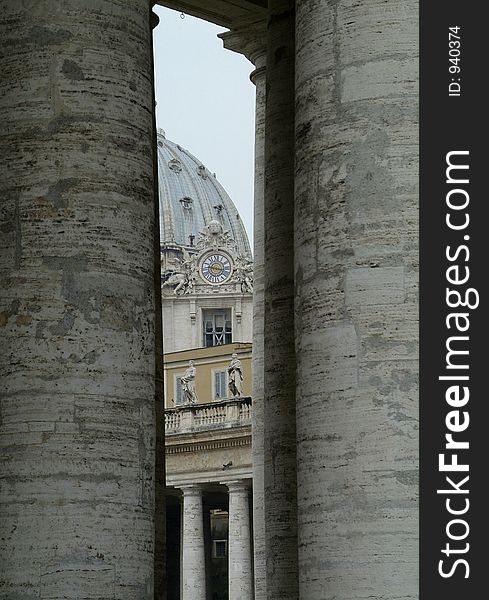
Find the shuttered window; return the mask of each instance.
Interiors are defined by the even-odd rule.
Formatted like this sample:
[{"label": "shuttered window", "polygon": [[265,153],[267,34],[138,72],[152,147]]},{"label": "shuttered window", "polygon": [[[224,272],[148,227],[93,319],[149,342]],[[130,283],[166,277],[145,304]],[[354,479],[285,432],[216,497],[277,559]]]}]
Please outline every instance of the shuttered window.
[{"label": "shuttered window", "polygon": [[183,395],[181,377],[176,377],[175,400],[175,405],[179,405],[183,404]]},{"label": "shuttered window", "polygon": [[219,400],[217,399],[222,399],[227,397],[227,375],[226,371],[214,371],[214,399]]}]

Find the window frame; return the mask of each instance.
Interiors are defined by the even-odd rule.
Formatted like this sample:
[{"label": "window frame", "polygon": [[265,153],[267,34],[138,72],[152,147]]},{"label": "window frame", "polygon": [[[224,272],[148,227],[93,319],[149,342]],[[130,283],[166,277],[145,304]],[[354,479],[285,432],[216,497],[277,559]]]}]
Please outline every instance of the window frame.
[{"label": "window frame", "polygon": [[[183,371],[182,373],[174,374],[174,396],[173,400],[174,402],[174,406],[183,406],[184,404],[183,391],[181,383],[181,380],[184,375]],[[178,382],[180,379],[180,385]]]},{"label": "window frame", "polygon": [[[201,336],[203,347],[207,348],[219,346],[233,343],[233,312],[232,307],[218,307],[212,308],[202,308],[202,315]],[[224,322],[222,333],[216,332],[216,316],[224,316]],[[206,330],[206,322],[212,321],[213,329],[209,334]],[[221,335],[223,340],[222,343],[215,343],[216,339],[218,335]],[[212,336],[213,343],[210,345],[207,344],[207,336]],[[226,331],[226,323],[230,323],[230,331]],[[225,338],[229,335],[229,339]]]},{"label": "window frame", "polygon": [[[228,385],[229,383],[227,369],[223,367],[212,368],[212,395],[213,401],[217,401],[222,400],[228,398]],[[223,374],[224,376],[224,396],[217,396],[216,383],[216,375]]]},{"label": "window frame", "polygon": [[[228,558],[228,540],[226,539],[215,539],[217,540],[212,540],[213,545],[212,546],[212,558],[219,559],[219,560]],[[224,554],[222,555],[218,555],[217,552],[217,544],[220,543],[224,544]]]}]

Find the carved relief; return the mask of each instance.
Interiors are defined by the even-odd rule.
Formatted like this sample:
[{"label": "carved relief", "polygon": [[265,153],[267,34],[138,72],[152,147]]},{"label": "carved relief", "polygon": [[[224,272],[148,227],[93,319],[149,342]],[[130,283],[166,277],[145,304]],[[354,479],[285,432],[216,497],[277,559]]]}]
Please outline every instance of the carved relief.
[{"label": "carved relief", "polygon": [[[237,254],[237,244],[219,220],[213,218],[199,233],[199,239],[195,246],[195,253],[190,254],[186,249],[182,249],[182,258],[168,258],[166,263],[172,265],[163,272],[162,291],[173,286],[173,294],[180,295],[194,293],[197,285],[199,294],[214,293],[218,287],[221,291],[236,292],[237,285],[242,293],[253,293],[253,261],[247,256]],[[180,201],[186,212],[192,210],[192,199],[183,197]],[[201,277],[198,276],[200,265]]]},{"label": "carved relief", "polygon": [[242,256],[238,256],[235,261],[235,264],[233,280],[239,283],[242,293],[253,293],[253,262],[249,258]]},{"label": "carved relief", "polygon": [[191,255],[183,248],[183,256],[181,259],[177,258],[169,259],[169,261],[173,266],[173,268],[166,271],[163,275],[164,282],[163,280],[162,288],[169,286],[175,286],[173,292],[176,295],[182,295],[191,292],[195,286],[195,279],[197,272],[197,268],[196,255]]}]

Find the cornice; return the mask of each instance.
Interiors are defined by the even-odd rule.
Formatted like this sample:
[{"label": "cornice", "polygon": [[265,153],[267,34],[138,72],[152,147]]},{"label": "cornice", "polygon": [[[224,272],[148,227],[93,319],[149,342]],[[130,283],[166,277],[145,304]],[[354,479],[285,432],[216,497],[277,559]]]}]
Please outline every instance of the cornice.
[{"label": "cornice", "polygon": [[190,453],[239,447],[251,446],[251,435],[239,438],[232,438],[225,440],[212,440],[199,442],[179,444],[170,446],[166,446],[165,451],[167,455],[175,454]]}]

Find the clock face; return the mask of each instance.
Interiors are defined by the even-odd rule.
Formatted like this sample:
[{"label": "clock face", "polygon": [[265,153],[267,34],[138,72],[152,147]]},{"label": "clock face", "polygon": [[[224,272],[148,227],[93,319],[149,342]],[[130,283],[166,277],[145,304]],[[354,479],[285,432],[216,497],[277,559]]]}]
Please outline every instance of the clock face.
[{"label": "clock face", "polygon": [[232,267],[230,259],[224,254],[215,252],[209,255],[201,262],[201,275],[206,281],[212,284],[220,284],[228,280],[232,272]]}]

